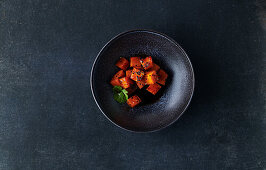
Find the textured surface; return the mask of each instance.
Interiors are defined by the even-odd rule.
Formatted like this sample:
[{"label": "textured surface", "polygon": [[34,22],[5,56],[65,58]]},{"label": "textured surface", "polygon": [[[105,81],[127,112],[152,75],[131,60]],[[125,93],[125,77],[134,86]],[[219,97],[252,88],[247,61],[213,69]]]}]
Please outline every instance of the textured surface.
[{"label": "textured surface", "polygon": [[[181,169],[188,170],[209,169],[266,170],[266,156],[265,65],[266,46],[265,0],[251,0],[231,1],[223,0],[133,1],[127,3],[123,1],[70,1],[64,0],[26,1],[0,0],[0,7],[0,152],[0,170],[21,169],[148,169]],[[124,131],[111,124],[98,109],[91,94],[89,84],[91,65],[101,47],[111,38],[120,32],[137,28],[153,29],[165,33],[179,42],[188,54],[193,64],[196,80],[196,87],[192,102],[188,110],[175,124],[159,132],[148,134],[137,134]]]},{"label": "textured surface", "polygon": [[[193,69],[187,56],[178,44],[167,37],[159,33],[148,31],[131,31],[121,34],[113,39],[102,49],[93,66],[91,82],[93,94],[99,106],[104,114],[113,122],[123,128],[133,131],[138,131],[145,132],[158,130],[171,124],[178,119],[187,107],[191,99],[194,88],[194,78]],[[141,99],[142,101],[139,106],[132,109],[126,104],[120,104],[114,100],[113,96],[112,87],[109,82],[114,75],[119,70],[115,65],[116,61],[121,57],[131,58],[129,56],[152,56],[154,62],[161,66],[169,75],[166,85],[162,87],[158,93],[154,96],[144,88],[136,91],[133,95],[137,94]],[[102,89],[106,89],[105,93]]]}]

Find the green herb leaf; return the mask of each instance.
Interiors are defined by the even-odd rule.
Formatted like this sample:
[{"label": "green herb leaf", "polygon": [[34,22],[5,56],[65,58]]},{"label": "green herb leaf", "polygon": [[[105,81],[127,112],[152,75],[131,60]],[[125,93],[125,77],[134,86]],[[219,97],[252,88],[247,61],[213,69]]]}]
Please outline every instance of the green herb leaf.
[{"label": "green herb leaf", "polygon": [[113,92],[116,93],[118,93],[122,91],[123,90],[121,86],[114,86],[113,88]]},{"label": "green herb leaf", "polygon": [[119,92],[121,93],[116,93],[114,94],[114,98],[117,102],[122,103],[124,103],[126,99],[125,95],[123,94],[125,93]]},{"label": "green herb leaf", "polygon": [[117,102],[121,103],[125,103],[128,99],[127,90],[126,90],[119,86],[114,86],[113,89],[114,94],[114,98]]},{"label": "green herb leaf", "polygon": [[121,91],[125,94],[129,93],[128,92],[128,91],[124,89]]},{"label": "green herb leaf", "polygon": [[124,94],[127,102],[128,98],[128,91],[124,89],[122,91]]}]

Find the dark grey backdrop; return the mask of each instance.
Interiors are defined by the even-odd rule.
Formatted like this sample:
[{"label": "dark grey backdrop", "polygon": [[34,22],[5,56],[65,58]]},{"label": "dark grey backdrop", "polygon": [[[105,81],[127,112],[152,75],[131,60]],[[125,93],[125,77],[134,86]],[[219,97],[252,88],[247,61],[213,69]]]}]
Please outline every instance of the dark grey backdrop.
[{"label": "dark grey backdrop", "polygon": [[[142,0],[134,1],[82,0],[78,1],[62,0],[30,0],[24,1],[0,0],[0,170],[15,169],[100,169],[149,169],[154,170],[169,169],[196,170],[237,169],[266,170],[266,141],[265,80],[266,30],[266,3],[262,0],[204,0],[152,1]],[[120,32],[138,28],[152,29],[167,34],[181,44],[190,57],[195,70],[196,82],[195,94],[190,107],[180,120],[170,127],[156,133],[144,134],[137,134],[124,131],[114,126],[101,114],[92,98],[89,81],[92,63],[101,47],[111,38]]]}]

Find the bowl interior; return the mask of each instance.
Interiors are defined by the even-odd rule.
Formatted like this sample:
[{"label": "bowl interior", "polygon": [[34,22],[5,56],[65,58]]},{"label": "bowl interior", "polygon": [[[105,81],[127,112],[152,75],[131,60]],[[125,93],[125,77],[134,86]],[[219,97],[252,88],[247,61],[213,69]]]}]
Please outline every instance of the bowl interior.
[{"label": "bowl interior", "polygon": [[[97,104],[102,112],[106,115],[107,118],[117,125],[127,130],[143,132],[158,130],[172,123],[179,118],[189,103],[194,89],[194,76],[191,64],[188,58],[180,46],[175,43],[174,41],[162,34],[150,31],[139,31],[131,31],[119,35],[107,43],[105,47],[101,51],[97,57],[93,66],[91,80],[92,91]],[[126,57],[128,60],[130,56],[146,56],[148,55],[152,56],[155,62],[168,73],[169,77],[167,80],[166,84],[159,93],[153,96],[144,90],[140,93],[141,97],[144,102],[140,105],[132,109],[126,104],[118,104],[113,98],[112,86],[109,83],[114,74],[119,70],[115,65],[116,61],[121,57]]]}]

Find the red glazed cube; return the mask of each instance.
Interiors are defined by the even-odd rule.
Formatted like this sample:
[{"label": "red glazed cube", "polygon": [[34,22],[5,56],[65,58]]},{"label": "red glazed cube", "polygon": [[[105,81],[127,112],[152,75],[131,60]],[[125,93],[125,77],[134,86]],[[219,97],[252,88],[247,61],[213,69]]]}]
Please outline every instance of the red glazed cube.
[{"label": "red glazed cube", "polygon": [[160,68],[160,66],[154,63],[153,62],[153,67],[148,70],[152,71],[150,70],[155,70],[157,72]]},{"label": "red glazed cube", "polygon": [[125,89],[129,88],[133,83],[134,82],[127,77],[124,77],[119,79],[121,86],[122,87]]},{"label": "red glazed cube", "polygon": [[129,77],[130,78],[132,71],[132,69],[128,70],[126,72],[126,77]]},{"label": "red glazed cube", "polygon": [[150,56],[146,57],[145,59],[141,60],[142,67],[146,70],[147,70],[153,67],[153,64],[152,57]]},{"label": "red glazed cube", "polygon": [[116,66],[123,70],[126,70],[127,69],[129,65],[129,61],[126,59],[122,57],[120,57],[120,58],[116,64]]},{"label": "red glazed cube", "polygon": [[153,71],[146,72],[145,77],[145,83],[148,84],[153,84],[157,82],[158,78],[157,74],[155,70],[151,70]]},{"label": "red glazed cube", "polygon": [[120,86],[119,78],[126,76],[125,75],[124,71],[122,70],[121,70],[117,72],[111,80],[110,83],[111,84],[114,86]]},{"label": "red glazed cube", "polygon": [[147,89],[145,89],[154,95],[160,90],[161,86],[158,84],[157,83],[149,85]]},{"label": "red glazed cube", "polygon": [[110,82],[111,85],[116,86],[121,86],[120,83],[119,78],[113,78]]},{"label": "red glazed cube", "polygon": [[139,69],[143,69],[141,65],[140,58],[141,57],[131,57],[130,60],[130,67],[133,67]]},{"label": "red glazed cube", "polygon": [[136,95],[135,95],[131,97],[127,100],[127,103],[129,106],[133,108],[134,107],[140,103],[141,101],[141,99]]},{"label": "red glazed cube", "polygon": [[139,88],[140,89],[141,89],[146,85],[145,80],[145,78],[141,79],[141,80],[136,82],[136,83]]},{"label": "red glazed cube", "polygon": [[125,74],[123,70],[121,70],[119,71],[115,74],[113,78],[120,78],[125,76]]},{"label": "red glazed cube", "polygon": [[144,76],[144,72],[138,69],[134,68],[133,68],[130,78],[135,81],[140,81],[143,77]]},{"label": "red glazed cube", "polygon": [[164,70],[160,69],[158,73],[158,81],[157,82],[163,85],[165,85],[166,80],[168,77],[168,75]]}]

